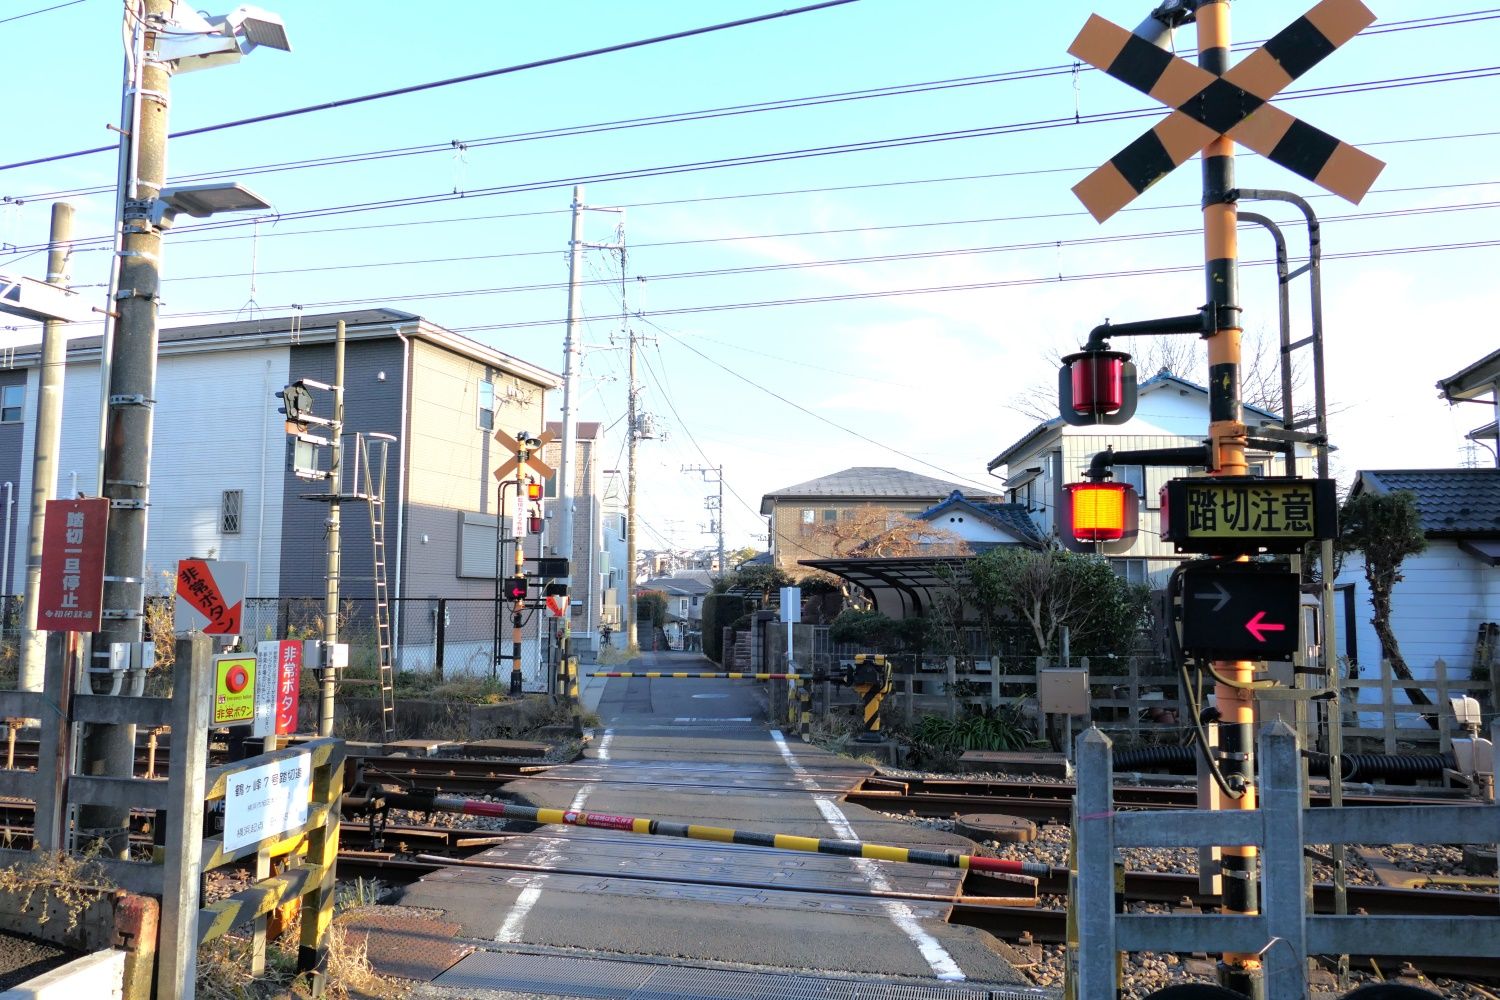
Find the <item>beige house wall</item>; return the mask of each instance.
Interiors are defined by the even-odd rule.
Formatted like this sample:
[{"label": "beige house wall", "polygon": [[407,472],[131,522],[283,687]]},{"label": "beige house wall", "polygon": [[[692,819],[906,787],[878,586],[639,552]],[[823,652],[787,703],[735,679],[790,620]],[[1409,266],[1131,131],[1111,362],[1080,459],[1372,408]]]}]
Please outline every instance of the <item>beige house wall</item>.
[{"label": "beige house wall", "polygon": [[[538,435],[543,425],[543,387],[420,340],[413,341],[411,385],[409,499],[412,504],[494,514],[497,483],[492,473],[511,453],[493,439],[494,431],[481,428],[478,417],[479,383],[487,378],[495,385],[494,427],[512,436],[521,431]],[[507,496],[507,514],[515,501]]]},{"label": "beige house wall", "polygon": [[[832,557],[835,540],[822,535],[817,529],[824,523],[826,510],[844,517],[856,510],[884,510],[895,518],[909,517],[931,507],[943,498],[908,498],[871,500],[825,497],[777,499],[774,503],[772,518],[772,553],[774,566],[794,577],[800,577],[810,572],[809,568],[798,565],[800,560]],[[813,523],[809,524],[804,520],[804,511],[812,511]]]}]

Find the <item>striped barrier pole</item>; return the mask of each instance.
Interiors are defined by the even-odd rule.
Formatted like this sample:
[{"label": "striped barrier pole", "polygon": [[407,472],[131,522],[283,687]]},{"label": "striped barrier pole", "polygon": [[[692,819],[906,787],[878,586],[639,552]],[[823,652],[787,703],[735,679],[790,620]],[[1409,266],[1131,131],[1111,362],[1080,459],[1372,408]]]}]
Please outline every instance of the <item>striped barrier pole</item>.
[{"label": "striped barrier pole", "polygon": [[983,857],[948,851],[914,849],[861,842],[748,831],[651,819],[475,800],[416,790],[408,792],[382,794],[387,806],[422,812],[444,811],[467,815],[515,819],[546,825],[565,825],[797,851],[1044,878],[1054,874],[1053,866],[1042,863]]},{"label": "striped barrier pole", "polygon": [[854,673],[852,685],[861,698],[863,731],[856,741],[870,743],[879,742],[881,725],[880,712],[884,697],[890,687],[891,665],[885,656],[876,654],[856,654],[854,658]]},{"label": "striped barrier pole", "polygon": [[812,675],[784,673],[755,673],[741,672],[719,673],[656,672],[591,672],[589,677],[620,678],[693,679],[712,680],[723,679],[782,680],[816,680]]},{"label": "striped barrier pole", "polygon": [[568,695],[573,705],[581,704],[580,695],[578,660],[576,656],[568,657]]},{"label": "striped barrier pole", "polygon": [[801,684],[799,690],[800,715],[799,722],[799,734],[803,742],[811,742],[811,713],[812,693],[810,687],[806,684]]}]

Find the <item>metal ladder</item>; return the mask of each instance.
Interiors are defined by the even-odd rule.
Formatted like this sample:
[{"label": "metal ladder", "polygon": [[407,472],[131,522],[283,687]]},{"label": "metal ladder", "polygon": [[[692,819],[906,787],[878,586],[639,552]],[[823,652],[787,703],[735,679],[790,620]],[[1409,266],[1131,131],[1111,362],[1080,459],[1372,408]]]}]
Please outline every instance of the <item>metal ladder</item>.
[{"label": "metal ladder", "polygon": [[[388,740],[394,735],[395,721],[393,651],[386,555],[384,504],[386,485],[387,454],[390,443],[396,440],[393,436],[377,433],[359,434],[357,460],[362,467],[363,493],[369,508],[373,559],[374,617],[383,738]],[[373,438],[380,446],[378,468],[370,460],[370,442]]]}]

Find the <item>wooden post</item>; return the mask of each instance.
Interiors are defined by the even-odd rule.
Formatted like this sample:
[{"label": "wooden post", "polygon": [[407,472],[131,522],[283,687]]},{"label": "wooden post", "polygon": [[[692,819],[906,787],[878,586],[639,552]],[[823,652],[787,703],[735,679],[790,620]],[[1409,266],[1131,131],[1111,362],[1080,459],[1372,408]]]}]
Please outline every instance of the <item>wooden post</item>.
[{"label": "wooden post", "polygon": [[947,715],[950,720],[957,718],[957,701],[955,688],[957,680],[956,667],[956,657],[948,656],[945,661],[946,675],[946,683],[945,687],[947,700]]},{"label": "wooden post", "polygon": [[193,994],[197,970],[199,894],[201,875],[207,742],[206,735],[211,716],[213,639],[198,632],[176,643],[168,789],[169,808],[166,825],[163,893],[156,983],[159,1000],[172,1000]]},{"label": "wooden post", "polygon": [[1395,724],[1396,716],[1393,694],[1393,679],[1391,663],[1383,658],[1381,664],[1381,675],[1383,740],[1384,752],[1392,755],[1396,750]]},{"label": "wooden post", "polygon": [[1440,753],[1447,753],[1451,748],[1451,740],[1449,720],[1451,719],[1450,692],[1447,681],[1447,666],[1444,659],[1438,658],[1434,664],[1434,670],[1436,689],[1436,720],[1438,724],[1439,748]]},{"label": "wooden post", "polygon": [[[44,689],[40,697],[44,699],[46,711],[40,713],[40,724],[37,775],[33,786],[36,790],[34,849],[54,853],[62,851],[66,826],[67,781],[72,769],[69,754],[72,743],[70,731],[72,684],[74,673],[71,662],[71,647],[78,637],[67,632],[48,632],[44,665]],[[39,786],[44,780],[49,784],[46,790]]]},{"label": "wooden post", "polygon": [[1140,736],[1140,678],[1137,657],[1131,656],[1128,659],[1129,707],[1129,726],[1133,737],[1138,743]]},{"label": "wooden post", "polygon": [[991,656],[990,661],[990,710],[998,710],[1001,703],[1000,662],[999,656]]},{"label": "wooden post", "polygon": [[1042,709],[1040,694],[1040,673],[1046,667],[1047,661],[1044,656],[1037,656],[1033,663],[1033,673],[1031,679],[1034,698],[1037,707],[1036,718],[1037,735],[1040,740],[1049,740],[1047,715]]},{"label": "wooden post", "polygon": [[904,698],[903,716],[905,724],[908,728],[914,723],[914,701],[915,695],[914,691],[915,683],[914,675],[908,674],[902,676]]}]

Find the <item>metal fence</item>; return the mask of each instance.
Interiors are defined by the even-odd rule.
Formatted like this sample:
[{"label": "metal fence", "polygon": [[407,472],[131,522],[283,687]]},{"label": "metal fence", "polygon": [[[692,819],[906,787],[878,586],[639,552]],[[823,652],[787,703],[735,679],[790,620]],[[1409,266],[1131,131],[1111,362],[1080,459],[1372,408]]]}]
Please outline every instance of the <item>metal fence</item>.
[{"label": "metal fence", "polygon": [[[512,667],[513,642],[510,606],[487,598],[401,598],[390,601],[393,630],[393,664],[396,671],[436,675],[441,679],[508,677]],[[242,633],[248,642],[284,638],[315,638],[323,635],[325,608],[323,597],[246,598]],[[533,609],[526,614],[521,652],[524,691],[549,690],[549,667],[557,659],[559,644],[555,619]],[[371,669],[377,664],[372,598],[345,598],[339,602],[339,640],[350,645],[350,666],[356,669]]]}]

